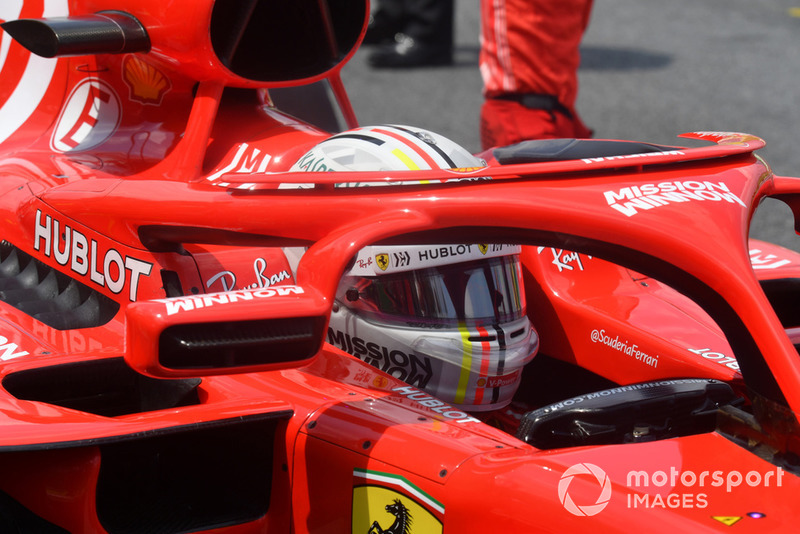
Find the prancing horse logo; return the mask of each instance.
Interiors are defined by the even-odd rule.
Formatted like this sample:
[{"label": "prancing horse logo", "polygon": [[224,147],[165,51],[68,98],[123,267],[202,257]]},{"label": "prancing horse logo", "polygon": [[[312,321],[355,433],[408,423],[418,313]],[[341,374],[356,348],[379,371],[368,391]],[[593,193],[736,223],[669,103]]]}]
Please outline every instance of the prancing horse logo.
[{"label": "prancing horse logo", "polygon": [[385,530],[379,525],[378,521],[374,521],[366,534],[409,534],[411,531],[412,518],[408,508],[401,503],[400,499],[395,499],[393,503],[386,506],[386,511],[394,515],[396,519],[389,528]]},{"label": "prancing horse logo", "polygon": [[388,253],[380,253],[375,256],[376,262],[378,266],[382,271],[386,271],[390,264],[390,259]]}]

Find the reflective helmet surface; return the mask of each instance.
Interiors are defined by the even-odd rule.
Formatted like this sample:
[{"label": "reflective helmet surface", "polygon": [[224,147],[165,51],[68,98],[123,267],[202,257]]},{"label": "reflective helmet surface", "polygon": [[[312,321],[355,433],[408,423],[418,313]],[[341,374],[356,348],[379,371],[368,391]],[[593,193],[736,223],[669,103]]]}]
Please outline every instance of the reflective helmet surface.
[{"label": "reflective helmet surface", "polygon": [[501,408],[511,401],[520,383],[522,367],[533,358],[538,347],[538,337],[527,316],[519,257],[520,246],[462,244],[388,247],[367,247],[359,252],[352,269],[341,279],[329,330],[329,341],[366,362],[463,410],[483,411]]},{"label": "reflective helmet surface", "polygon": [[438,134],[423,129],[399,125],[384,125],[357,128],[333,136],[319,143],[296,162],[291,171],[382,171],[393,170],[400,171],[445,168],[482,167],[486,164],[454,142]]}]

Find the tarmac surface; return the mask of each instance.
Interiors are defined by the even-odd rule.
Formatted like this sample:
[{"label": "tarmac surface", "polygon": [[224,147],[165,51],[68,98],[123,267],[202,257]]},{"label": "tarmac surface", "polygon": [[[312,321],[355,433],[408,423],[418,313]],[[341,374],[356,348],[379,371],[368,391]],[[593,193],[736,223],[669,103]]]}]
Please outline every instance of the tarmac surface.
[{"label": "tarmac surface", "polygon": [[[680,145],[679,133],[701,130],[740,131],[764,137],[768,146],[759,152],[771,165],[776,174],[800,177],[800,0],[668,0],[595,0],[592,18],[581,47],[580,88],[577,108],[586,123],[595,130],[595,138],[622,139]],[[478,123],[482,87],[478,67],[480,13],[477,0],[456,1],[456,52],[453,66],[376,71],[366,64],[371,47],[362,47],[343,71],[343,79],[361,125],[400,123],[426,128],[446,136],[475,152],[480,149]],[[800,239],[793,233],[791,213],[783,203],[771,200],[764,203],[755,215],[750,235],[800,250]]]}]

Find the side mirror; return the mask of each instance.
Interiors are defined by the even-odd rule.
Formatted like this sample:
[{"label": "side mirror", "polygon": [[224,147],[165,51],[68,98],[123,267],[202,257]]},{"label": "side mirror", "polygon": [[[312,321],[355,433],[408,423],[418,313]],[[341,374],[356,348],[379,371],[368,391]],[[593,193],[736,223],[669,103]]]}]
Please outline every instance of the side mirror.
[{"label": "side mirror", "polygon": [[127,339],[125,359],[129,366],[145,375],[158,378],[184,378],[226,374],[270,371],[304,366],[312,360],[323,344],[330,308],[329,301],[316,292],[297,286],[276,286],[252,290],[245,290],[136,302],[131,304],[126,311],[126,329]]}]

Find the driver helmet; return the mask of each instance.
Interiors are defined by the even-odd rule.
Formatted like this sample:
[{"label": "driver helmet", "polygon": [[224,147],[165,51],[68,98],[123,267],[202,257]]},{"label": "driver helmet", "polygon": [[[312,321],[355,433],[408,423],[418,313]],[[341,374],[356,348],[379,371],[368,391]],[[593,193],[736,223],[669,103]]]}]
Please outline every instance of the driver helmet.
[{"label": "driver helmet", "polygon": [[[469,411],[487,411],[501,408],[510,403],[520,383],[522,369],[534,356],[538,347],[538,336],[527,316],[518,245],[496,244],[436,244],[408,246],[368,246],[359,251],[340,281],[329,325],[328,341],[369,364],[462,410]],[[448,139],[428,131],[405,126],[377,126],[354,129],[334,136],[320,143],[299,160],[295,170],[375,170],[407,170],[415,168],[483,167],[485,163]]]},{"label": "driver helmet", "polygon": [[485,162],[475,157],[462,147],[441,135],[422,129],[399,125],[384,125],[380,126],[361,127],[336,134],[316,145],[293,165],[289,171],[403,171],[414,170],[481,167],[486,166]]}]

